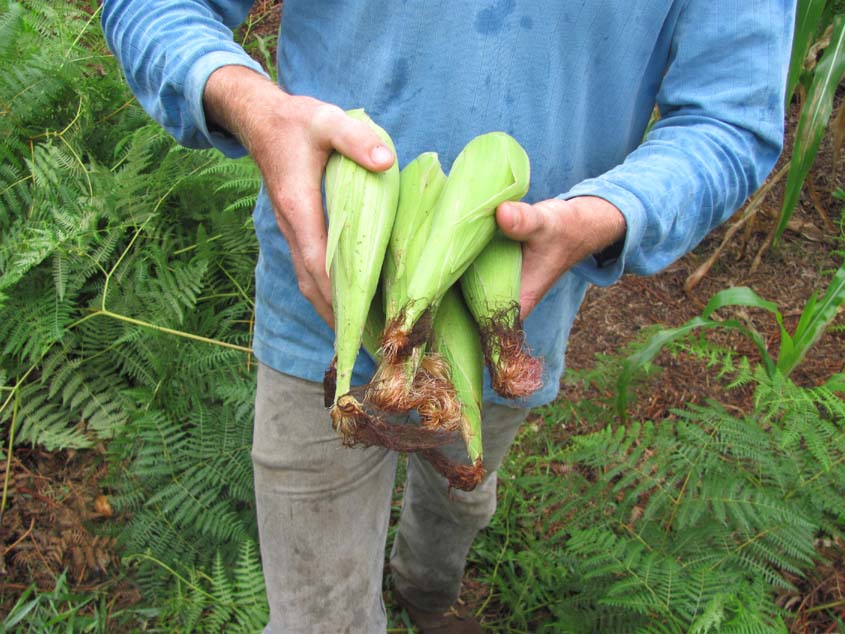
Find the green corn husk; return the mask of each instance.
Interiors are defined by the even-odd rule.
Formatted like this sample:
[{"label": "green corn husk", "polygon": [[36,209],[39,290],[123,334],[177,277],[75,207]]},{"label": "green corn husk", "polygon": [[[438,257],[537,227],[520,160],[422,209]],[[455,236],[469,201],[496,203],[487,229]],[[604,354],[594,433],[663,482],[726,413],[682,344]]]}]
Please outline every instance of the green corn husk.
[{"label": "green corn husk", "polygon": [[525,350],[525,338],[520,317],[520,297],[522,258],[522,245],[498,232],[460,278],[460,286],[467,305],[479,327],[486,364],[490,372],[492,385],[495,391],[506,398],[520,398],[530,395],[542,386],[542,364]]},{"label": "green corn husk", "polygon": [[[407,289],[410,273],[416,269],[425,247],[425,238],[431,225],[432,211],[446,181],[436,153],[428,152],[420,155],[401,171],[398,209],[383,269],[383,285],[385,316],[387,321],[398,319],[407,302]],[[426,353],[426,341],[420,341],[402,361],[393,364],[381,362],[367,393],[366,400],[382,411],[403,412],[415,409],[420,413],[423,426],[448,431],[459,423],[459,410],[454,400],[454,391],[448,378],[448,369],[436,355]]]},{"label": "green corn husk", "polygon": [[381,357],[379,350],[380,344],[380,337],[386,322],[384,307],[383,292],[381,287],[379,287],[371,303],[369,312],[366,320],[362,337],[362,344],[367,353],[377,362]]},{"label": "green corn husk", "polygon": [[[399,191],[399,169],[396,163],[384,172],[371,172],[343,155],[334,153],[327,163],[325,177],[326,203],[328,215],[328,232],[326,266],[330,276],[336,328],[335,339],[335,375],[332,420],[336,429],[346,436],[344,417],[337,406],[340,397],[349,393],[353,367],[359,351],[371,303],[378,287],[383,262],[396,213]],[[359,109],[347,114],[370,124],[388,147],[395,152],[392,141],[387,133],[370,119],[364,111]]]},{"label": "green corn husk", "polygon": [[419,261],[411,274],[407,288],[407,301],[399,316],[388,323],[383,340],[383,353],[389,363],[407,355],[418,342],[425,339],[425,333],[414,332],[414,327],[430,309],[434,309],[446,290],[456,281],[496,232],[495,209],[503,201],[521,199],[528,192],[530,172],[528,156],[515,139],[502,132],[491,132],[476,137],[468,143],[456,159],[432,214],[431,228]]},{"label": "green corn husk", "polygon": [[457,287],[452,287],[442,298],[433,323],[433,346],[449,365],[451,377],[462,412],[460,430],[467,448],[467,453],[473,466],[474,476],[480,481],[484,474],[481,422],[481,408],[483,389],[483,376],[484,358],[481,348],[477,326],[467,308]]},{"label": "green corn husk", "polygon": [[399,200],[394,226],[390,238],[384,269],[385,316],[389,320],[395,318],[407,303],[407,287],[411,272],[416,269],[425,248],[426,238],[430,230],[433,210],[447,179],[441,167],[437,154],[433,152],[427,152],[418,156],[401,171]]},{"label": "green corn husk", "polygon": [[[385,318],[388,323],[397,319],[408,302],[408,286],[412,272],[417,269],[426,247],[426,239],[431,227],[434,207],[447,180],[436,153],[428,152],[420,155],[403,169],[400,176],[400,192],[396,220],[389,244],[383,274],[385,305]],[[425,341],[420,341],[402,366],[407,386],[412,382],[425,352]]]},{"label": "green corn husk", "polygon": [[[370,306],[362,335],[362,344],[367,353],[378,362],[381,357],[379,350],[380,342],[380,337],[384,327],[385,321],[381,288],[378,288]],[[330,408],[335,404],[336,381],[336,357],[325,372],[323,377],[324,399],[325,407]],[[360,404],[353,398],[354,404],[360,408]],[[352,441],[351,437],[346,439]]]},{"label": "green corn husk", "polygon": [[[473,490],[483,479],[486,473],[483,464],[480,403],[483,386],[483,356],[481,352],[476,325],[465,307],[457,289],[452,289],[444,299],[434,324],[433,335],[435,345],[440,345],[444,353],[438,356],[446,365],[455,368],[450,374],[456,377],[454,402],[458,405],[461,434],[465,442],[471,461],[470,465],[453,462],[436,448],[456,439],[452,431],[434,430],[407,424],[386,423],[376,412],[368,412],[349,394],[343,395],[335,405],[336,409],[344,413],[350,425],[350,434],[343,437],[346,445],[381,446],[392,450],[417,453],[448,481],[449,486],[468,491]],[[373,303],[367,327],[370,332],[382,323],[383,314],[379,306]],[[426,355],[423,366],[431,358]],[[424,366],[419,376],[425,375]]]}]

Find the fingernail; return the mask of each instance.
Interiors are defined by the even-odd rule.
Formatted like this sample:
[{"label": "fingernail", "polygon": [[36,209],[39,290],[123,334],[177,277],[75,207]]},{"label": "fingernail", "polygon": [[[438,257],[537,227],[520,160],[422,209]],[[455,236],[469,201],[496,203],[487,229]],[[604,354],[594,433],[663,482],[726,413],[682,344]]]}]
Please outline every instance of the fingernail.
[{"label": "fingernail", "polygon": [[391,163],[394,157],[390,149],[383,145],[376,145],[371,151],[371,158],[374,163],[380,164]]},{"label": "fingernail", "polygon": [[510,218],[511,222],[511,229],[516,230],[519,226],[521,222],[522,218],[522,212],[520,206],[516,204],[512,203],[507,203],[507,208],[511,216]]}]

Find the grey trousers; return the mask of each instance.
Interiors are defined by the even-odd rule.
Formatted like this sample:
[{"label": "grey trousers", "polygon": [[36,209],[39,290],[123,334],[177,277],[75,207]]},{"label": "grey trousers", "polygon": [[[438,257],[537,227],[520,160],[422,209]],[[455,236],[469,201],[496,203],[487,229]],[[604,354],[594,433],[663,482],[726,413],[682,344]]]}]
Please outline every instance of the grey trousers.
[{"label": "grey trousers", "polygon": [[[266,634],[385,634],[386,615],[382,598],[383,559],[398,455],[380,448],[343,448],[323,405],[322,386],[274,371],[263,364],[258,373],[254,437],[252,450],[261,552],[270,610]],[[423,610],[445,610],[457,599],[469,549],[477,532],[487,525],[496,508],[496,471],[528,411],[492,405],[484,410],[484,451],[488,476],[473,492],[449,491],[446,481],[423,460],[410,455],[402,507],[390,561],[394,583],[406,599]],[[466,450],[460,441],[443,451],[453,460],[464,460]]]}]

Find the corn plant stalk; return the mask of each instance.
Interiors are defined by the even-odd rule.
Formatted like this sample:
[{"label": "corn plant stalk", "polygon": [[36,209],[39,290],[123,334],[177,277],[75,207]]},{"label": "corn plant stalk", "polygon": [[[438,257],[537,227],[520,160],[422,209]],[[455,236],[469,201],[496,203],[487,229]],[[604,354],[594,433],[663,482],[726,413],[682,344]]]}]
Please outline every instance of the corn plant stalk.
[{"label": "corn plant stalk", "polygon": [[533,393],[541,386],[542,364],[528,353],[525,347],[525,337],[520,316],[520,297],[522,262],[522,245],[498,232],[460,278],[460,286],[467,305],[479,328],[485,361],[490,372],[493,389],[505,398],[521,398]]},{"label": "corn plant stalk", "polygon": [[793,213],[805,180],[813,164],[832,112],[835,93],[845,74],[845,15],[837,15],[834,19],[830,43],[814,70],[812,82],[798,123],[784,198],[779,221],[774,234],[773,244],[777,244]]},{"label": "corn plant stalk", "polygon": [[[385,172],[371,172],[343,155],[336,153],[331,156],[326,167],[325,181],[328,228],[326,267],[330,275],[336,327],[335,342],[335,367],[334,404],[350,391],[353,368],[360,348],[371,303],[377,289],[385,253],[395,217],[399,191],[399,170],[396,162]],[[377,133],[388,147],[395,152],[393,144],[388,134],[371,120],[363,110],[353,110],[348,113],[351,117],[367,122]],[[339,432],[345,433],[344,420],[349,420],[339,408],[332,408],[332,420]]]},{"label": "corn plant stalk", "polygon": [[[501,202],[521,199],[528,192],[530,172],[528,156],[515,139],[502,132],[492,132],[475,137],[467,144],[455,160],[443,190],[432,213],[431,228],[417,267],[412,271],[407,290],[408,298],[400,317],[388,323],[383,340],[383,351],[388,363],[407,355],[416,342],[424,340],[429,326],[422,317],[434,309],[447,289],[453,285],[493,236],[496,230],[495,209]],[[422,319],[422,329],[414,330]]]}]

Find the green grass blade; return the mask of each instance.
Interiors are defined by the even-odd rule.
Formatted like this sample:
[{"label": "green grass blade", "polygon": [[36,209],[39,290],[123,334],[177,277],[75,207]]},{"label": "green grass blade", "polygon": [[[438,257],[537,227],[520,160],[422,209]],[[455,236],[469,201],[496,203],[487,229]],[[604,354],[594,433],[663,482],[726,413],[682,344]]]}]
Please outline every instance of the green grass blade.
[{"label": "green grass blade", "polygon": [[811,46],[814,42],[819,25],[827,0],[799,0],[796,11],[796,21],[793,39],[793,43],[787,82],[786,103],[789,103],[800,80],[804,61]]},{"label": "green grass blade", "polygon": [[3,622],[3,631],[11,631],[20,623],[38,606],[39,602],[38,596],[32,599],[28,597],[36,591],[36,585],[30,585],[19,598]]},{"label": "green grass blade", "polygon": [[777,367],[784,375],[788,375],[804,357],[809,349],[814,345],[829,324],[836,316],[840,307],[845,301],[845,264],[843,264],[834,275],[826,293],[820,300],[816,301],[815,296],[811,298],[801,315],[793,337],[793,346],[786,350],[782,348],[777,361]]},{"label": "green grass blade", "polygon": [[[617,394],[616,405],[618,415],[624,420],[626,416],[630,385],[635,374],[651,362],[665,346],[685,337],[696,329],[712,329],[719,328],[738,331],[749,338],[758,350],[767,373],[771,376],[776,372],[776,365],[768,351],[765,340],[760,333],[735,319],[719,321],[703,316],[693,318],[679,327],[659,330],[643,346],[624,361],[622,371],[617,382]],[[751,301],[755,293],[749,289],[725,289],[729,291],[741,291],[736,293],[720,292],[713,299],[719,299],[719,303],[726,297],[732,296]],[[743,305],[754,306],[758,304],[741,301],[735,305]],[[708,308],[714,303],[712,299],[708,304]],[[727,301],[720,306],[730,305]],[[760,301],[769,305],[764,299]]]},{"label": "green grass blade", "polygon": [[834,96],[839,85],[845,75],[845,14],[835,16],[831,41],[814,72],[806,103],[802,109],[797,128],[783,204],[773,243],[777,243],[794,211],[804,182],[811,168],[832,113]]},{"label": "green grass blade", "polygon": [[701,316],[705,318],[710,318],[714,311],[727,306],[742,306],[766,310],[774,316],[779,327],[781,342],[781,351],[793,346],[792,337],[784,326],[782,314],[775,303],[764,299],[751,289],[747,287],[732,287],[721,291],[712,296],[705,307]]},{"label": "green grass blade", "polygon": [[778,322],[782,324],[782,316],[776,304],[761,297],[754,291],[747,287],[732,287],[721,291],[712,296],[705,307],[702,313],[702,317],[708,318],[718,309],[728,306],[743,306],[757,308],[766,310],[774,315]]}]

